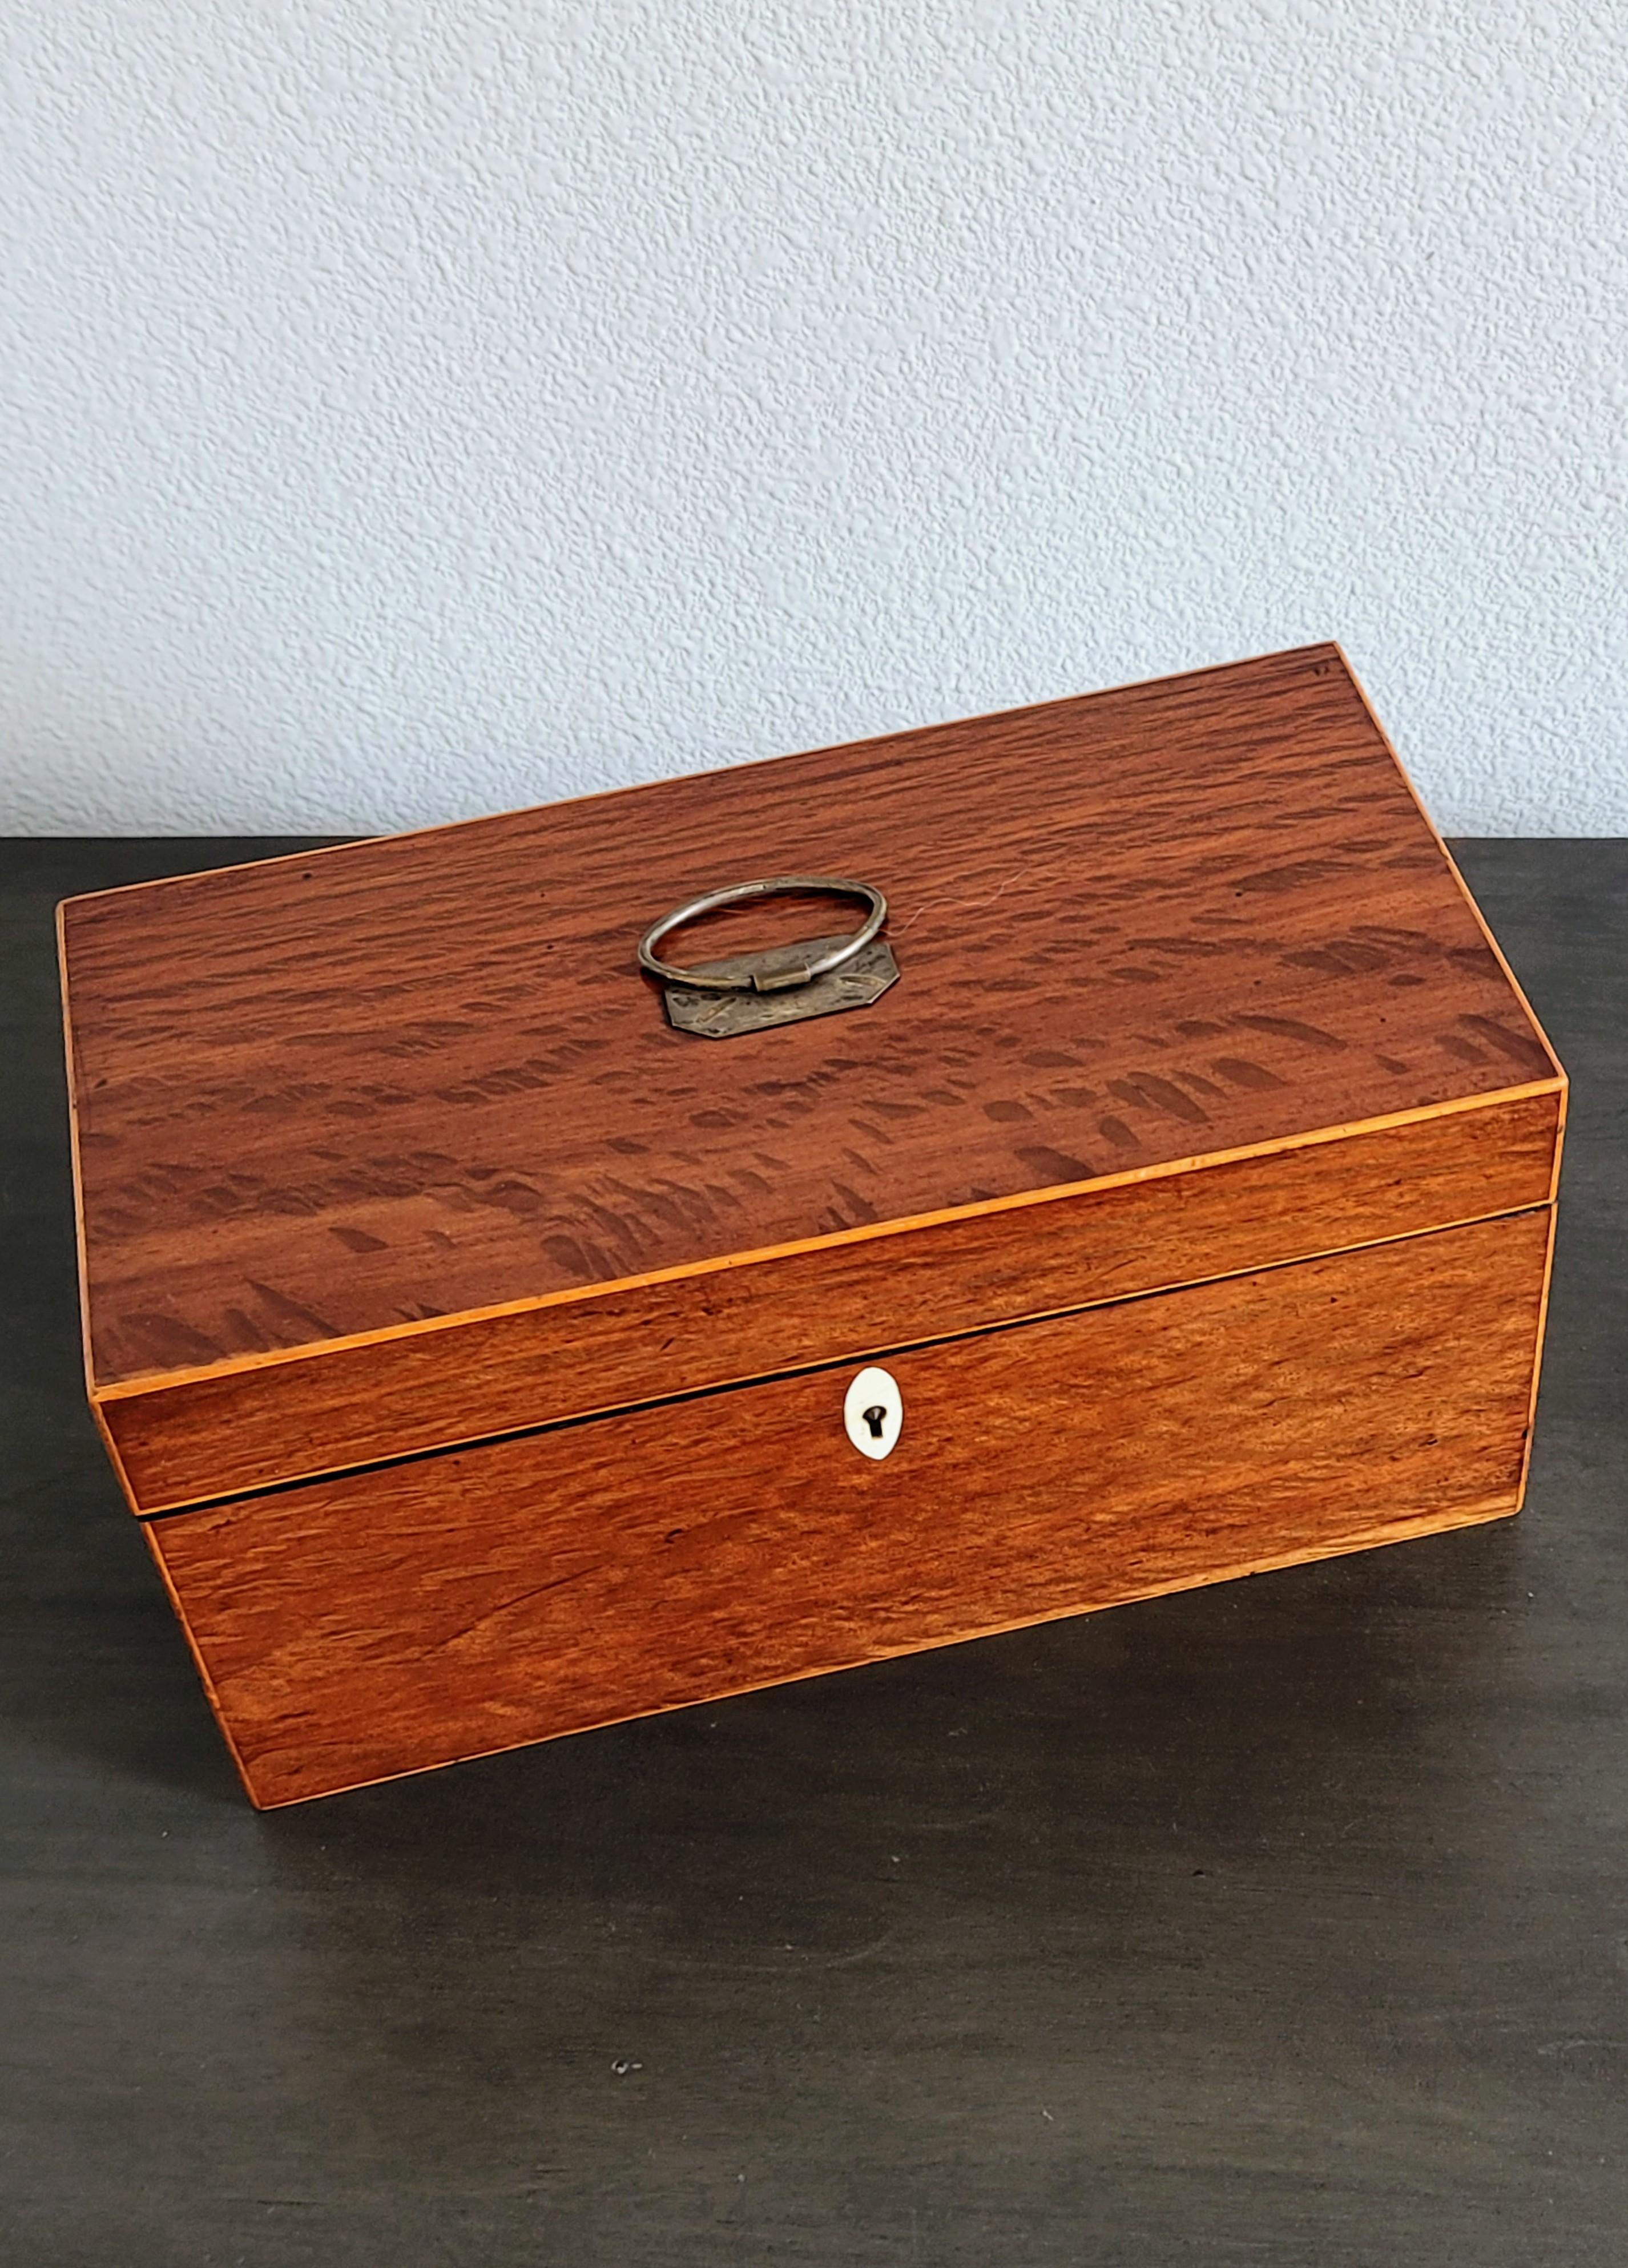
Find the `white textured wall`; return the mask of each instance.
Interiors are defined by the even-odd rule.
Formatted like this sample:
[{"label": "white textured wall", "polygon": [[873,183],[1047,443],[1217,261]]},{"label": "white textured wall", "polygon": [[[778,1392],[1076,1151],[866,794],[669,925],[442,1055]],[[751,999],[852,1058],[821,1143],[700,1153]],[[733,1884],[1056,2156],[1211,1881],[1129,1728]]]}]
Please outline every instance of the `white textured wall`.
[{"label": "white textured wall", "polygon": [[9,246],[0,297],[0,831],[383,830],[1060,695],[1332,634],[1344,643],[1443,825],[1463,832],[1628,832],[1627,6],[1032,0],[8,0],[0,183]]}]

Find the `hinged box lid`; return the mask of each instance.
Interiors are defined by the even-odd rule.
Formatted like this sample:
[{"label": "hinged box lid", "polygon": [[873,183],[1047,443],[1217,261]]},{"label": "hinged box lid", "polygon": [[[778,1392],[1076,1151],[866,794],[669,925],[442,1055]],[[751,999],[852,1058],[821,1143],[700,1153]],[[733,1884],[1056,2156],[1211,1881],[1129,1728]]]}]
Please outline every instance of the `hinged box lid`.
[{"label": "hinged box lid", "polygon": [[[1551,1194],[1565,1079],[1333,644],[1117,690],[410,835],[79,898],[61,909],[91,1396],[136,1510],[150,1512],[1541,1203]],[[642,932],[674,906],[723,885],[783,873],[854,877],[885,892],[898,980],[866,1007],[711,1042],[674,1027],[635,956]],[[686,964],[806,932],[772,909],[722,914],[678,939]]]}]

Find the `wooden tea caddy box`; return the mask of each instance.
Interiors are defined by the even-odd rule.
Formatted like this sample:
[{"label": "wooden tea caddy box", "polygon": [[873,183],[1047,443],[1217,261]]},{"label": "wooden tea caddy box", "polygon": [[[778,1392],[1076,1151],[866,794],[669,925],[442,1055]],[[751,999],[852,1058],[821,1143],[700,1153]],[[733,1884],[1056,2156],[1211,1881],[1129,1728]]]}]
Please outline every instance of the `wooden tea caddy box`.
[{"label": "wooden tea caddy box", "polygon": [[[1140,686],[496,818],[70,900],[61,910],[90,1400],[253,1800],[273,1806],[582,1728],[1024,1624],[1503,1515],[1521,1501],[1550,1259],[1565,1079],[1333,644]],[[676,1028],[636,952],[652,922],[715,887],[787,874],[858,881],[886,894],[883,937],[819,983],[870,1004],[814,1015],[813,988],[688,996],[690,1017],[732,1035]],[[814,898],[707,917],[658,951],[726,975],[749,949],[852,932],[864,907]]]}]

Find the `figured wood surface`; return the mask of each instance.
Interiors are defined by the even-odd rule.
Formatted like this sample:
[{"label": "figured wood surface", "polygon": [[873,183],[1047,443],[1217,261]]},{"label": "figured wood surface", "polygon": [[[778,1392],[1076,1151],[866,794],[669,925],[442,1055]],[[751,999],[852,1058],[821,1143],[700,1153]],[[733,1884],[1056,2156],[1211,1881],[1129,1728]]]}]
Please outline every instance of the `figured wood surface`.
[{"label": "figured wood surface", "polygon": [[848,1367],[760,1384],[148,1523],[147,1529],[256,1802],[273,1804],[629,1716],[1515,1508],[1519,1496],[1553,1209],[1536,1211],[918,1350],[893,1359],[906,1412],[899,1447],[882,1464],[858,1458],[841,1430]]},{"label": "figured wood surface", "polygon": [[[1325,645],[1141,687],[431,832],[70,902],[62,910],[93,1386],[104,1388],[564,1292],[1559,1078],[1335,648]],[[902,981],[872,1010],[713,1045],[673,1032],[631,956],[647,923],[698,889],[787,868],[857,874],[887,890]],[[697,957],[761,940],[728,917],[674,946]]]},{"label": "figured wood surface", "polygon": [[1098,1185],[1069,1197],[974,1214],[925,1227],[335,1349],[318,1366],[268,1362],[102,1401],[99,1407],[136,1508],[150,1511],[636,1402],[895,1347],[954,1332],[1535,1206],[1552,1197],[1562,1096],[1552,1090],[1477,1104],[1334,1141],[1239,1159],[1173,1177]]}]

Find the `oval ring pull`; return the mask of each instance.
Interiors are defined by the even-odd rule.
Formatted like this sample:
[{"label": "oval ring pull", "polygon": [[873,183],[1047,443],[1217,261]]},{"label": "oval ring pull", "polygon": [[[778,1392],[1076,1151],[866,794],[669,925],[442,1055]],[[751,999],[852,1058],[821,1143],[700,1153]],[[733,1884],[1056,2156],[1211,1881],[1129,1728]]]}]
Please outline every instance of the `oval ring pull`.
[{"label": "oval ring pull", "polygon": [[[887,917],[887,902],[881,892],[868,884],[834,878],[777,877],[729,886],[698,896],[660,918],[646,931],[638,946],[639,965],[650,975],[689,990],[719,993],[784,992],[814,982],[856,959],[880,932]],[[686,969],[660,959],[656,949],[665,937],[703,915],[734,903],[790,895],[821,895],[860,900],[870,909],[861,926],[833,946],[829,946],[806,961],[788,960],[785,953],[751,957],[747,964],[730,973]]]}]

